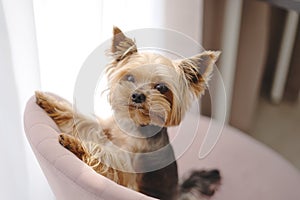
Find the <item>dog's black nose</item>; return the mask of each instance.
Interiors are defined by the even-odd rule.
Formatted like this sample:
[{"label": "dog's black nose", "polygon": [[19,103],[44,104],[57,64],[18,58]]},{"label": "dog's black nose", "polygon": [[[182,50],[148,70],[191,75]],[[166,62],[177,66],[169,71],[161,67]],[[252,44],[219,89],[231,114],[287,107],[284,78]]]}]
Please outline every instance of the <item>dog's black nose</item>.
[{"label": "dog's black nose", "polygon": [[146,96],[142,93],[136,93],[132,94],[131,98],[133,102],[137,103],[141,103],[145,102],[146,98]]}]

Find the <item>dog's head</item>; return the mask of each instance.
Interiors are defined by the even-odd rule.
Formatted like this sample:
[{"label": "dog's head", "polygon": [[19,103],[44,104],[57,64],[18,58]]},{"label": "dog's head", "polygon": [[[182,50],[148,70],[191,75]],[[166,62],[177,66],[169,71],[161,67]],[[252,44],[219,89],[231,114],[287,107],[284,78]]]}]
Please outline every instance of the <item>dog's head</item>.
[{"label": "dog's head", "polygon": [[180,60],[171,60],[161,55],[147,52],[139,52],[134,41],[124,35],[120,29],[114,26],[111,53],[113,60],[107,67],[108,82],[110,91],[109,96],[109,100],[113,110],[118,117],[131,119],[136,125],[142,126],[146,125],[167,126],[171,126],[178,125],[181,121],[192,100],[199,97],[205,90],[212,71],[214,64],[218,58],[220,52],[206,51],[193,57]]}]

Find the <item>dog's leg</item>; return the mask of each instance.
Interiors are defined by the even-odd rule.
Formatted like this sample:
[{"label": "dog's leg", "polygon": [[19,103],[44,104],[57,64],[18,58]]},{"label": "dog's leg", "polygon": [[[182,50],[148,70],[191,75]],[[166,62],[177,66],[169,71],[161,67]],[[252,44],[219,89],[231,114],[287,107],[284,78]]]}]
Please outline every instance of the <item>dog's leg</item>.
[{"label": "dog's leg", "polygon": [[84,140],[88,140],[96,142],[102,144],[106,142],[108,138],[104,134],[99,120],[81,114],[74,111],[72,107],[68,102],[64,101],[60,101],[50,95],[46,93],[40,92],[36,92],[35,97],[36,95],[36,102],[53,120],[58,126],[61,132],[72,135]]},{"label": "dog's leg", "polygon": [[88,148],[86,148],[83,142],[82,142],[77,138],[68,134],[60,134],[59,137],[59,143],[64,147],[70,151],[80,159],[90,166],[91,167],[98,173],[118,183],[119,184],[132,189],[137,190],[137,186],[136,181],[135,174],[126,172],[124,172],[121,170],[103,163],[99,160],[99,155],[109,156],[111,158],[122,160],[122,158],[117,154],[115,154],[111,152],[101,148],[102,147],[97,146],[97,151],[93,152],[89,152]]},{"label": "dog's leg", "polygon": [[88,157],[90,157],[90,156],[89,152],[85,149],[80,140],[70,135],[66,134],[60,134],[59,137],[59,143],[64,147],[70,151],[79,158],[79,159],[84,160]]},{"label": "dog's leg", "polygon": [[46,93],[36,91],[38,92],[35,92],[36,99],[36,103],[51,117],[61,130],[61,131],[66,133],[70,133],[72,132],[74,117],[74,113],[72,108],[71,105],[66,102],[62,101],[58,101],[57,99],[50,95]]}]

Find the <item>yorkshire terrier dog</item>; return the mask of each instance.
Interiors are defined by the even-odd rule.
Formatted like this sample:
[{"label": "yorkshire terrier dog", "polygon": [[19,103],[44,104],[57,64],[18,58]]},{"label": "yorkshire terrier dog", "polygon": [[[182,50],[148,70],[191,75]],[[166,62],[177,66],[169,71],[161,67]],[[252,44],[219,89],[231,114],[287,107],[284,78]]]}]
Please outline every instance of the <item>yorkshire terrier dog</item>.
[{"label": "yorkshire terrier dog", "polygon": [[[112,46],[109,53],[113,60],[106,66],[109,94],[108,99],[114,113],[112,117],[106,120],[92,118],[76,112],[70,104],[62,100],[58,100],[46,93],[36,91],[36,102],[55,122],[62,133],[59,137],[59,143],[100,174],[122,185],[150,196],[164,200],[170,200],[207,199],[214,194],[220,182],[220,175],[218,170],[207,171],[203,170],[191,172],[190,176],[179,185],[177,166],[174,153],[168,137],[167,127],[179,125],[193,100],[198,98],[204,93],[214,65],[220,53],[212,51],[206,51],[193,57],[179,60],[171,60],[159,54],[147,52],[139,52],[134,41],[123,34],[120,29],[114,26],[113,33]],[[166,163],[162,167],[160,163]]]}]

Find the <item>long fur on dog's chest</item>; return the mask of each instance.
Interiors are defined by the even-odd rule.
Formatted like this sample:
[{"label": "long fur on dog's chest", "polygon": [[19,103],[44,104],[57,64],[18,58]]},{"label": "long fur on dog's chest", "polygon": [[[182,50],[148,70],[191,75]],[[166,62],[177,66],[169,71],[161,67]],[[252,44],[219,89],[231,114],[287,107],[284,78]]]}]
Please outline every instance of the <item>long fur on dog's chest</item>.
[{"label": "long fur on dog's chest", "polygon": [[[148,152],[151,152],[151,156],[145,156],[138,159],[138,167],[142,168],[142,170],[153,169],[157,170],[147,172],[139,175],[137,181],[141,192],[154,197],[164,199],[173,199],[172,195],[176,193],[178,182],[178,177],[177,166],[173,149],[170,144],[168,135],[166,127],[160,129],[158,133],[151,137],[147,138]],[[140,127],[142,133],[147,135],[157,131],[157,127],[153,126],[149,126],[145,127]]]}]

